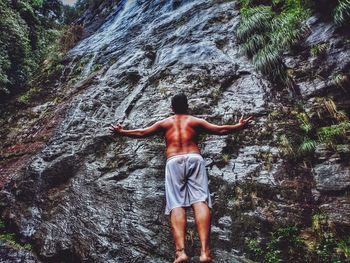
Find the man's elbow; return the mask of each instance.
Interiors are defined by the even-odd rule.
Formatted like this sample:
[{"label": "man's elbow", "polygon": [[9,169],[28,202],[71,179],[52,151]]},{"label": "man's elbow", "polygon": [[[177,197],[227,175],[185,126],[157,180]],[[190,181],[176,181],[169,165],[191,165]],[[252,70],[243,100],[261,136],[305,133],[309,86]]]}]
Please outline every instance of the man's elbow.
[{"label": "man's elbow", "polygon": [[141,138],[146,137],[148,137],[153,135],[155,133],[153,132],[152,132],[144,130],[140,130],[138,133],[138,137],[143,137]]},{"label": "man's elbow", "polygon": [[147,133],[145,131],[141,130],[137,132],[136,136],[139,137],[146,137],[147,135]]},{"label": "man's elbow", "polygon": [[227,135],[229,132],[226,130],[222,130],[217,134],[222,135]]},{"label": "man's elbow", "polygon": [[227,133],[225,133],[226,131],[222,129],[215,129],[217,130],[213,130],[209,131],[210,134],[217,135],[223,135]]}]

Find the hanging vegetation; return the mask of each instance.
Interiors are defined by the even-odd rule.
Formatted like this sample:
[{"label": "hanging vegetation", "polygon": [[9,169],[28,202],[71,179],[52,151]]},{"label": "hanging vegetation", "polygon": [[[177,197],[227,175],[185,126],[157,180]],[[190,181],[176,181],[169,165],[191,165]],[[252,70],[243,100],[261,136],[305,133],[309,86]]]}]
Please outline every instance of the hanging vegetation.
[{"label": "hanging vegetation", "polygon": [[301,4],[300,0],[270,1],[269,6],[265,3],[269,1],[264,1],[264,5],[257,1],[242,0],[241,3],[242,20],[236,31],[237,38],[241,45],[242,50],[246,55],[252,59],[253,63],[257,69],[274,80],[287,84],[289,83],[287,74],[281,57],[282,53],[289,49],[299,41],[307,29],[302,23],[309,15],[310,11]]},{"label": "hanging vegetation", "polygon": [[339,0],[339,2],[337,6],[334,11],[334,19],[335,23],[341,26],[349,25],[350,23],[350,0]]},{"label": "hanging vegetation", "polygon": [[337,25],[342,26],[349,24],[350,20],[350,0],[344,0],[332,1],[332,4],[313,0],[240,0],[242,20],[236,30],[236,37],[241,46],[241,51],[250,58],[257,69],[274,81],[290,85],[291,82],[282,59],[282,54],[287,51],[298,43],[308,30],[304,22],[313,12],[319,12],[323,14],[329,13],[330,17],[332,14],[334,20]]}]

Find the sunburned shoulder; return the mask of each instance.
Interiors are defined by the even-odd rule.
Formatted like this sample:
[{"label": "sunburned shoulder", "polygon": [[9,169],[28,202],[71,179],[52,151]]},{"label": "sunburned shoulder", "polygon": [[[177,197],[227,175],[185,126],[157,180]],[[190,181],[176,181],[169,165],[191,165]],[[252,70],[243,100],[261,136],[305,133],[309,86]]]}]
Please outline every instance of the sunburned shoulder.
[{"label": "sunburned shoulder", "polygon": [[[185,119],[189,120],[194,123],[200,123],[204,121],[203,119],[190,115],[184,115]],[[160,124],[165,124],[170,123],[174,121],[175,121],[176,117],[176,115],[171,115],[173,116],[170,116],[164,119],[159,121]]]},{"label": "sunburned shoulder", "polygon": [[192,121],[197,124],[201,124],[202,123],[206,121],[204,119],[193,116],[191,116],[191,121]]}]

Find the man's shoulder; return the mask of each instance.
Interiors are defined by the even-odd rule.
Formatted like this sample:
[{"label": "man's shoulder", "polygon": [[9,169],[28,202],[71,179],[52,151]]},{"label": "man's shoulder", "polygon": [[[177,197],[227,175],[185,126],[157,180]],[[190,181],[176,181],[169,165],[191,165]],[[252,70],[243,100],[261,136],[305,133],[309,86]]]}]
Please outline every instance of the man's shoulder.
[{"label": "man's shoulder", "polygon": [[158,121],[156,122],[163,127],[167,124],[171,123],[173,118],[173,116],[169,116],[169,117],[162,119]]},{"label": "man's shoulder", "polygon": [[190,115],[191,121],[198,123],[205,121],[204,119]]}]

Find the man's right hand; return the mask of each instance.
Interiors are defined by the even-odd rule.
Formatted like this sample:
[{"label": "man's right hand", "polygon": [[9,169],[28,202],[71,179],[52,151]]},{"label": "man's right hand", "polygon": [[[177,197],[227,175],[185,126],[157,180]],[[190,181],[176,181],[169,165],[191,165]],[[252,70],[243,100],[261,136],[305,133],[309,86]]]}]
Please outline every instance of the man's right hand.
[{"label": "man's right hand", "polygon": [[115,133],[120,134],[120,132],[123,128],[120,124],[116,124],[116,125],[111,124],[110,131],[112,134]]}]

